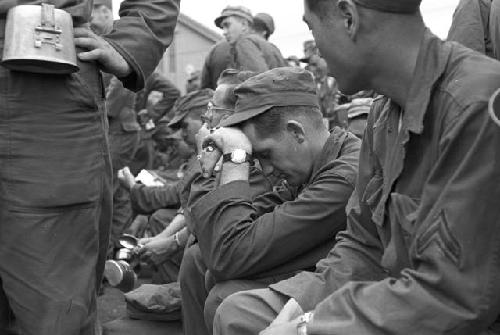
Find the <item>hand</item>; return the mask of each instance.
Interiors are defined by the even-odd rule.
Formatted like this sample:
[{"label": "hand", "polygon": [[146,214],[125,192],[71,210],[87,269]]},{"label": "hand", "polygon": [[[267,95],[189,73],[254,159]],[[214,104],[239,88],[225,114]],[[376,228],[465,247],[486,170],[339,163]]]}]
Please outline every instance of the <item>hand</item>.
[{"label": "hand", "polygon": [[205,177],[212,175],[212,174],[222,154],[232,153],[236,149],[244,149],[248,154],[252,154],[252,146],[249,140],[243,132],[236,128],[218,128],[203,139],[203,146],[215,146],[217,150],[207,150],[208,148],[203,149],[200,156],[200,162],[203,173]]},{"label": "hand", "polygon": [[212,142],[221,150],[223,154],[230,153],[236,149],[241,149],[245,150],[248,154],[252,154],[252,147],[251,143],[247,137],[240,129],[228,127],[228,128],[221,127],[216,129],[210,134],[205,137],[203,141],[204,144]]},{"label": "hand", "polygon": [[210,129],[208,129],[207,124],[208,123],[204,123],[195,136],[197,149],[197,153],[201,154],[203,147],[202,149],[203,142],[206,136],[208,136],[210,133]]},{"label": "hand", "polygon": [[154,238],[143,246],[138,252],[141,259],[142,260],[150,264],[157,266],[161,264],[170,258],[178,249],[178,245],[173,236],[168,237]]},{"label": "hand", "polygon": [[304,312],[301,307],[298,303],[294,298],[291,298],[285,305],[273,322],[271,323],[270,327],[276,326],[280,324],[288,323],[298,318],[304,314]]},{"label": "hand", "polygon": [[74,41],[76,46],[89,50],[86,52],[82,52],[78,54],[79,59],[83,61],[97,61],[104,72],[107,72],[112,74],[119,78],[127,77],[133,70],[120,53],[110,44],[104,39],[93,32],[89,28],[83,27],[74,28]]},{"label": "hand", "polygon": [[128,167],[124,167],[124,168],[118,171],[117,176],[120,183],[123,187],[130,191],[132,187],[136,184],[135,179],[135,178]]},{"label": "hand", "polygon": [[155,238],[153,237],[148,237],[146,238],[142,238],[138,240],[138,245],[144,246],[145,245],[150,242]]},{"label": "hand", "polygon": [[297,333],[297,326],[299,322],[299,317],[294,320],[286,323],[282,323],[278,325],[273,326],[271,325],[267,328],[259,333],[259,335],[296,335]]}]

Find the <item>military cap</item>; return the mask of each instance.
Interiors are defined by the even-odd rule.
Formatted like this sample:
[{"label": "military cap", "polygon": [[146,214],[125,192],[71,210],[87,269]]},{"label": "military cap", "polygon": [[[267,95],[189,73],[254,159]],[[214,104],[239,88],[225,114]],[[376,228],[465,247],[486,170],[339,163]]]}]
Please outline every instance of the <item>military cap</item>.
[{"label": "military cap", "polygon": [[202,108],[207,106],[213,95],[213,90],[207,88],[207,89],[198,90],[191,92],[180,98],[176,102],[173,107],[174,115],[172,119],[168,125],[170,127],[175,127],[192,111],[196,109]]},{"label": "military cap", "polygon": [[93,4],[94,6],[103,5],[107,7],[112,10],[112,0],[94,0]]},{"label": "military cap", "polygon": [[254,23],[258,21],[262,22],[267,29],[267,30],[269,33],[269,35],[272,35],[274,33],[275,29],[274,21],[271,15],[270,15],[266,13],[259,13],[255,15],[253,19],[254,21]]},{"label": "military cap", "polygon": [[319,108],[319,103],[316,91],[316,85],[313,77],[310,72],[300,68],[294,67],[283,67],[273,69],[250,78],[240,85],[235,88],[234,93],[237,98],[234,114],[221,121],[220,125],[224,127],[236,125],[253,118],[267,111],[273,107],[296,106],[309,106]]},{"label": "military cap", "polygon": [[228,7],[224,8],[220,16],[215,19],[215,24],[217,27],[222,29],[221,25],[223,20],[227,17],[232,16],[237,16],[247,20],[248,22],[253,23],[253,17],[251,12],[248,8],[241,6],[226,6]]},{"label": "military cap", "polygon": [[418,10],[420,6],[421,0],[354,0],[355,2],[364,7],[373,9],[385,12],[402,13],[414,13]]}]

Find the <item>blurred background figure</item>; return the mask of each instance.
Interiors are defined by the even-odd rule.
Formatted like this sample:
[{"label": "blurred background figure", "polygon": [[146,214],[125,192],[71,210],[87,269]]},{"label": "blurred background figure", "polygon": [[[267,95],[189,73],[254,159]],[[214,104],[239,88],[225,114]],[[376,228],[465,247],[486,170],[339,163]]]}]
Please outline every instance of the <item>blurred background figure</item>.
[{"label": "blurred background figure", "polygon": [[227,6],[215,20],[215,24],[218,28],[222,29],[225,41],[220,42],[213,47],[206,58],[202,72],[201,83],[201,88],[208,88],[215,89],[217,85],[217,81],[220,75],[224,70],[232,68],[232,69],[253,71],[257,73],[266,71],[273,68],[287,66],[287,64],[278,48],[267,40],[275,30],[273,18],[269,14],[261,13],[257,15],[257,26],[255,26],[255,22],[251,12],[248,8],[240,6]]},{"label": "blurred background figure", "polygon": [[448,40],[458,42],[469,48],[487,55],[488,56],[500,60],[500,0],[461,0],[454,13],[452,24],[448,34]]},{"label": "blurred background figure", "polygon": [[98,34],[98,35],[102,35],[110,33],[113,27],[113,19],[112,0],[94,0],[93,5],[91,25],[92,30]]},{"label": "blurred background figure", "polygon": [[157,123],[164,117],[168,119],[172,117],[171,112],[172,108],[177,100],[180,96],[180,91],[171,81],[155,71],[146,81],[144,90],[137,93],[135,101],[135,109],[138,115],[139,122],[141,127],[141,141],[138,150],[133,160],[129,165],[132,172],[135,176],[141,169],[147,169],[152,170],[154,162],[154,145],[152,137]]},{"label": "blurred background figure", "polygon": [[191,72],[186,84],[186,93],[188,93],[201,89],[201,72],[200,70],[196,70],[192,72]]}]

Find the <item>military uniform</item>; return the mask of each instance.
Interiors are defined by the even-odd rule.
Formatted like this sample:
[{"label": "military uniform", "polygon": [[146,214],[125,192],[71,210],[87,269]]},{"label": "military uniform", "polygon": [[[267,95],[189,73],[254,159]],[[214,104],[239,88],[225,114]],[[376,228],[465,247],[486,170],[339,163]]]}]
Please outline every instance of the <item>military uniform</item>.
[{"label": "military uniform", "polygon": [[469,48],[500,60],[500,0],[461,0],[455,11],[451,27],[448,34],[448,40],[458,42]]},{"label": "military uniform", "polygon": [[106,103],[109,126],[109,141],[113,175],[113,216],[111,225],[110,248],[119,247],[118,240],[122,233],[130,224],[133,218],[133,215],[129,196],[126,190],[120,186],[117,177],[117,171],[129,165],[133,158],[137,150],[139,144],[141,127],[138,123],[134,107],[135,93],[124,88],[121,82],[113,76],[107,89]]},{"label": "military uniform", "polygon": [[[173,106],[180,96],[180,92],[173,83],[162,75],[155,72],[148,77],[145,84],[145,88],[136,94],[135,103],[135,109],[138,114],[142,110],[146,110],[145,115],[139,117],[144,119],[144,123],[151,121],[155,126],[164,117],[170,119]],[[142,124],[142,128],[140,134],[140,143],[135,156],[130,166],[131,171],[135,174],[139,173],[143,169],[154,169],[154,164],[155,154],[153,137],[154,129],[147,129],[146,124]],[[157,91],[162,93],[163,97],[159,102],[152,106],[148,106],[148,96],[153,91]]]},{"label": "military uniform", "polygon": [[[2,289],[0,296],[0,310],[4,312],[11,308],[21,333],[31,335],[94,334],[96,317],[96,292],[101,280],[109,236],[109,224],[111,220],[111,166],[109,156],[102,84],[97,66],[92,62],[79,62],[80,71],[70,75],[54,75],[19,72],[0,67],[0,233],[0,277]],[[125,87],[135,90],[142,88],[146,77],[151,73],[171,41],[179,8],[179,0],[166,0],[153,2],[147,1],[123,1],[120,11],[121,19],[115,23],[115,30],[104,37],[128,62],[132,70],[131,74],[122,80]],[[88,23],[91,14],[92,0],[53,0],[52,4],[71,13],[76,27]],[[43,1],[8,0],[0,2],[0,49],[3,49],[4,19],[8,9],[20,4],[38,4]],[[9,319],[1,315],[0,332],[5,332]]]},{"label": "military uniform", "polygon": [[[225,297],[241,290],[263,287],[293,275],[299,271],[312,268],[318,260],[322,258],[335,243],[335,235],[345,228],[345,207],[354,187],[360,144],[359,139],[339,128],[335,128],[314,165],[308,180],[299,190],[287,187],[256,197],[248,181],[236,181],[221,186],[200,198],[191,198],[189,207],[194,232],[198,239],[200,252],[192,251],[196,255],[203,257],[203,262],[217,286],[199,289],[194,285],[190,286],[188,280],[201,283],[205,277],[202,266],[198,274],[191,273],[191,277],[184,282],[181,274],[181,285],[186,293],[185,305],[198,307],[189,309],[197,312],[192,314],[184,312],[185,317],[197,324],[203,310],[208,332],[212,333],[212,320],[216,309]],[[296,70],[302,74],[297,76],[284,69],[277,69],[260,75],[265,79],[251,83],[247,82],[236,88],[235,93],[239,97],[235,114],[222,121],[223,126],[234,126],[256,115],[253,110],[261,106],[261,97],[266,97],[267,109],[276,106],[311,105],[319,110],[315,84],[310,74],[303,70]],[[241,100],[240,91],[248,96],[247,101],[256,108],[247,107],[239,112],[239,107],[245,105]],[[197,192],[197,185],[192,185],[192,194]],[[194,265],[201,263],[193,260]]]},{"label": "military uniform", "polygon": [[[255,34],[249,34],[240,37],[239,39],[232,43],[225,41],[221,41],[212,48],[206,58],[202,72],[201,87],[215,89],[217,85],[217,81],[221,73],[225,70],[230,68],[240,70],[252,71],[257,73],[264,72],[273,68],[287,66],[287,64],[280,51],[275,45],[269,42],[262,37]],[[225,17],[234,15],[245,19],[252,23],[253,19],[249,10],[243,7],[237,6],[228,6],[223,10],[221,14],[215,21],[216,26],[221,28],[221,23]]]},{"label": "military uniform", "polygon": [[369,117],[360,157],[360,169],[356,189],[349,203],[347,230],[338,235],[338,242],[328,256],[317,264],[316,272],[303,272],[288,280],[272,285],[270,289],[234,295],[223,303],[217,312],[216,323],[217,334],[254,334],[268,326],[283,306],[284,297],[293,297],[305,311],[314,311],[314,318],[307,326],[307,334],[486,334],[498,332],[498,316],[500,312],[500,294],[496,286],[500,268],[498,261],[500,230],[500,210],[498,206],[500,174],[500,130],[488,116],[488,99],[500,85],[500,64],[461,45],[443,42],[427,31],[422,41],[405,111],[385,96],[376,100]]}]

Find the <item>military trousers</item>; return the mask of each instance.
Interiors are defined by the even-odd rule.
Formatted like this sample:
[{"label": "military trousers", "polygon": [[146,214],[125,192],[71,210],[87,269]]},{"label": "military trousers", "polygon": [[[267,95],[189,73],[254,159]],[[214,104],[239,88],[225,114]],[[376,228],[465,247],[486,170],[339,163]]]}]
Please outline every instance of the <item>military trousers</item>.
[{"label": "military trousers", "polygon": [[209,274],[202,258],[199,246],[196,244],[186,250],[182,261],[179,279],[181,288],[182,308],[183,317],[184,335],[220,334],[218,332],[214,332],[213,323],[217,308],[227,297],[237,292],[267,287],[269,283],[265,281],[241,280],[233,280],[219,283],[215,283]]},{"label": "military trousers", "polygon": [[94,63],[79,63],[80,71],[69,75],[53,75],[11,71],[0,66],[0,314],[0,333],[6,333],[14,315],[19,332],[24,335],[95,335],[96,311],[96,293],[101,280],[108,243],[112,201],[111,172],[101,77]]}]

